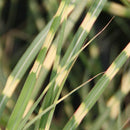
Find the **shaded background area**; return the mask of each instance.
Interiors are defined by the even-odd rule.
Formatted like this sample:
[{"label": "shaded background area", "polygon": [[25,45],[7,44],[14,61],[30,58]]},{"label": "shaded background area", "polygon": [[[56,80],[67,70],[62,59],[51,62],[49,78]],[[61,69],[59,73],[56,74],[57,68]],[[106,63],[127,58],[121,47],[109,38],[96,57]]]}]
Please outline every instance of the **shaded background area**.
[{"label": "shaded background area", "polygon": [[[59,5],[60,0],[1,0],[0,3],[0,93],[4,87],[7,78],[20,58],[23,54],[32,41],[37,35],[45,26],[50,20],[54,15]],[[108,28],[81,53],[72,70],[67,80],[61,96],[63,96],[83,82],[91,78],[96,75],[96,74],[106,70],[112,62],[128,43],[130,40],[130,7],[121,0],[110,0],[105,6],[103,11],[100,15],[95,24],[89,36],[86,40],[87,42],[104,27],[108,22],[112,16],[115,16],[114,20],[110,24]],[[107,89],[88,115],[84,120],[79,129],[90,129],[93,125],[93,121],[97,122],[96,121],[105,110],[108,101],[113,94],[114,94],[121,88],[123,80],[124,75],[130,70],[130,60],[123,66],[123,67],[117,75],[112,81]],[[78,91],[62,103],[58,105],[55,113],[53,129],[56,126],[62,127],[62,126],[69,118],[84,98],[94,85],[98,79],[96,79],[89,83],[85,87]],[[66,41],[63,47],[62,53],[64,54],[69,44],[82,21],[92,1],[89,1],[86,7],[79,20],[77,21],[73,30]],[[128,93],[125,98],[124,98],[120,107],[120,114],[124,122],[128,119],[130,114],[128,110],[129,110],[130,106],[130,93]],[[111,116],[105,120],[102,125],[102,129],[108,128],[110,124],[113,125],[113,120],[117,122],[117,116],[113,119]],[[16,95],[13,95],[13,100],[16,101],[17,97],[26,78],[27,74],[26,73],[17,90],[15,92]],[[7,121],[6,116],[4,121],[0,121],[1,125]],[[13,103],[9,109],[8,113],[10,113],[13,107]],[[127,10],[125,13],[122,13],[122,8]],[[130,127],[129,122],[125,127]],[[117,11],[117,7],[118,5],[120,7]],[[115,3],[117,6],[114,6]]]}]

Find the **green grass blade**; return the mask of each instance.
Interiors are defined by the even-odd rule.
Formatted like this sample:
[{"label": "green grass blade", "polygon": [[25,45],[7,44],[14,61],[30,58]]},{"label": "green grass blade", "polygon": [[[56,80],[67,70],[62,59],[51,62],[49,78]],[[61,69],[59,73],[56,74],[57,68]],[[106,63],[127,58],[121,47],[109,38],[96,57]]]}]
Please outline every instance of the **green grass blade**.
[{"label": "green grass blade", "polygon": [[23,76],[29,67],[36,56],[42,45],[48,32],[52,22],[52,20],[51,20],[48,25],[47,25],[45,29],[42,30],[39,34],[34,40],[26,51],[17,64],[12,72],[8,78],[4,89],[3,90],[2,94],[0,96],[0,118],[1,116],[1,115],[9,98],[11,97],[18,84],[21,80]]},{"label": "green grass blade", "polygon": [[75,113],[68,122],[64,128],[64,130],[73,129],[74,129],[78,126],[85,116],[96,102],[107,86],[112,79],[123,65],[130,56],[130,43],[128,43],[128,45],[126,47],[121,53],[115,60],[107,70],[105,73],[100,79],[94,87],[89,94],[81,104]]},{"label": "green grass blade", "polygon": [[23,112],[30,97],[33,87],[32,87],[31,88],[27,86],[34,86],[35,85],[36,77],[35,73],[31,73],[28,79],[26,80],[29,81],[25,83],[24,88],[24,90],[23,88],[16,104],[13,112],[12,113],[7,126],[7,129],[14,129],[12,130],[18,129],[19,125],[19,123],[23,114]]},{"label": "green grass blade", "polygon": [[[45,58],[45,56],[49,47],[50,46],[54,36],[61,22],[61,19],[65,19],[64,18],[65,11],[67,7],[69,4],[69,0],[65,1],[63,0],[60,5],[56,14],[54,17],[51,27],[50,26],[50,31],[48,33],[44,43],[34,64],[26,81],[19,98],[12,113],[7,125],[7,129],[18,129],[18,127],[27,104],[29,100],[32,93],[32,91],[35,85],[36,80],[39,74],[39,72],[41,68],[43,62]],[[32,78],[33,82],[33,83],[29,85],[29,84]],[[21,107],[23,103],[23,101],[25,106]],[[24,97],[25,99],[26,97],[26,101],[24,102]]]}]

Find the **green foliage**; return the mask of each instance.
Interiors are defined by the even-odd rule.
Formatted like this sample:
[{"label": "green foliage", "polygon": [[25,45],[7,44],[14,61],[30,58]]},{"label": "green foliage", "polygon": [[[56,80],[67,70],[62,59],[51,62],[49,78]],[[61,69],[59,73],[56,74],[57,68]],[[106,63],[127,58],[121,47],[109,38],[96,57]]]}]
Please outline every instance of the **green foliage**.
[{"label": "green foliage", "polygon": [[[129,105],[126,98],[129,97],[130,85],[130,65],[129,60],[130,54],[129,29],[130,7],[129,1],[122,0],[118,3],[114,1],[100,0],[73,0],[75,1],[67,0],[43,0],[39,1],[31,0],[28,1],[24,0],[22,1],[10,0],[9,4],[6,0],[1,0],[0,3],[0,128],[3,129],[13,130],[32,129],[36,130],[39,129],[62,129],[66,130],[71,129],[109,129],[126,129],[130,126],[127,123],[130,118],[124,115],[129,115]],[[111,18],[114,14],[115,16],[113,20]]]}]

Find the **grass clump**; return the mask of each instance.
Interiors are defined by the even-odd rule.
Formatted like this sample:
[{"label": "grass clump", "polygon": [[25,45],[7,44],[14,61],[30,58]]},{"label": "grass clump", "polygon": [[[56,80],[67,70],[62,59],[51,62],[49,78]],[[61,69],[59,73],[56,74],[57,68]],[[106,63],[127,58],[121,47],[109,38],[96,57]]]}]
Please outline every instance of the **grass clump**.
[{"label": "grass clump", "polygon": [[[127,101],[127,97],[129,97],[130,71],[129,61],[130,53],[129,30],[128,22],[130,17],[129,13],[129,2],[122,1],[118,2],[103,0],[82,0],[82,2],[78,0],[73,1],[67,0],[39,1],[29,0],[28,2],[24,1],[10,1],[9,5],[5,1],[1,1],[0,26],[0,38],[1,40],[0,49],[0,124],[1,128],[12,130],[31,129],[62,129],[66,130],[79,128],[80,129],[127,129],[129,117],[125,116],[125,112],[128,113],[129,104]],[[109,21],[114,14],[116,16],[109,23]],[[6,9],[10,7],[8,12]],[[7,25],[4,29],[3,25]]]}]

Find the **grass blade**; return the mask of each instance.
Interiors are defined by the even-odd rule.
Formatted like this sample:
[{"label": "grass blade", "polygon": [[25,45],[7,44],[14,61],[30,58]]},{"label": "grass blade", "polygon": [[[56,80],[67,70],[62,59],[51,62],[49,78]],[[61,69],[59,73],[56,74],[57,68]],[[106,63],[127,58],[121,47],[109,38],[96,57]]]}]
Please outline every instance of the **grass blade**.
[{"label": "grass blade", "polygon": [[[96,19],[100,13],[106,1],[107,0],[102,1],[103,0],[99,1],[94,1],[94,3],[90,9],[81,25],[75,36],[66,53],[57,69],[57,73],[61,73],[63,70],[65,62],[66,64],[70,61],[73,56],[77,53],[83,44],[85,39],[89,32]],[[54,97],[49,95],[54,95],[54,96],[56,95],[55,103],[57,101],[61,91],[65,81],[66,80],[69,73],[68,73],[70,69],[72,64],[73,64],[73,60],[68,66],[67,70],[65,70],[63,74],[57,77],[56,81],[55,82],[55,83],[52,88],[55,88],[55,92],[54,90],[53,93],[47,93],[46,97],[47,97],[49,104],[48,102],[48,106],[47,105],[43,105],[43,107],[44,108],[40,109],[40,112],[46,108],[46,107],[49,107],[53,101],[52,97]],[[44,120],[47,115],[44,115],[41,120],[41,127],[42,129],[42,125],[44,121],[46,122],[46,120],[45,120]],[[53,111],[52,114],[50,115],[52,118]],[[58,92],[59,94],[57,94]]]},{"label": "grass blade", "polygon": [[0,96],[0,118],[1,116],[1,115],[4,109],[7,102],[12,95],[18,84],[21,80],[23,76],[29,67],[36,56],[42,45],[48,32],[52,22],[52,20],[51,20],[48,25],[47,25],[45,29],[42,30],[39,34],[34,40],[26,51],[17,64],[12,72],[8,78],[4,89],[3,90],[2,94]]},{"label": "grass blade", "polygon": [[[12,113],[7,126],[7,129],[18,129],[18,127],[27,104],[29,100],[33,89],[35,85],[36,80],[39,74],[39,72],[41,68],[41,66],[45,58],[45,56],[49,47],[50,46],[54,36],[61,22],[61,19],[64,19],[64,15],[66,8],[69,4],[69,0],[65,1],[63,0],[60,5],[56,14],[54,17],[52,24],[46,38],[41,50],[40,51],[38,56],[30,72],[29,76],[28,76],[24,86],[18,100]],[[22,107],[22,105],[24,101],[24,105]],[[31,81],[31,80],[33,80],[32,84]],[[26,101],[25,99],[26,97]]]},{"label": "grass blade", "polygon": [[24,127],[24,129],[26,129],[31,126],[31,125],[45,114],[52,109],[58,104],[64,100],[78,90],[88,83],[92,81],[94,79],[100,75],[104,73],[104,72],[98,74],[97,75],[85,82],[79,86],[77,87],[69,93],[60,99],[55,103],[50,106],[43,111],[33,119],[27,123]]},{"label": "grass blade", "polygon": [[96,102],[107,86],[112,79],[123,65],[130,56],[130,43],[128,43],[128,45],[126,47],[121,53],[115,60],[107,70],[105,73],[100,79],[94,87],[89,94],[81,104],[75,113],[68,122],[64,128],[64,130],[73,129],[74,129],[78,126],[85,116]]}]

